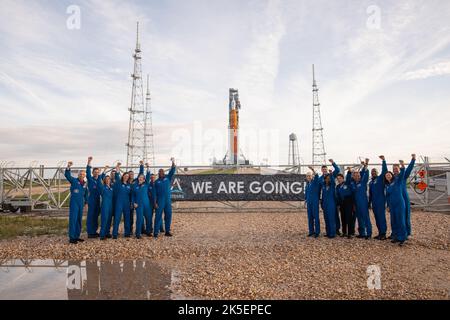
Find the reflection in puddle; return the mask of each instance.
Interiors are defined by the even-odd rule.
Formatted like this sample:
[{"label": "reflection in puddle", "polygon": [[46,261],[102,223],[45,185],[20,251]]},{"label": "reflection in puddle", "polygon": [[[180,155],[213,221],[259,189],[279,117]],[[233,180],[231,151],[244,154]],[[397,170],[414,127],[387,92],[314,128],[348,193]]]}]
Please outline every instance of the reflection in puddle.
[{"label": "reflection in puddle", "polygon": [[51,260],[20,260],[0,261],[0,299],[90,299],[132,299],[141,300],[145,299],[158,300],[176,299],[171,290],[171,285],[175,282],[176,276],[175,272],[165,270],[155,263],[147,261],[83,261]]}]

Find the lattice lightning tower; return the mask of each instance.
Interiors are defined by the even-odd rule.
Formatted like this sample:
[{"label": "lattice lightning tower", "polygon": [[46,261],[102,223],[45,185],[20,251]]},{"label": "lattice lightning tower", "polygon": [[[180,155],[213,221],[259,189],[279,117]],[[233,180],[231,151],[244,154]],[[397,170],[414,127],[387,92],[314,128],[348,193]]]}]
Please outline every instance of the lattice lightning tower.
[{"label": "lattice lightning tower", "polygon": [[315,70],[313,64],[312,68],[313,72],[313,122],[312,137],[313,135],[312,144],[312,161],[313,165],[321,165],[326,164],[326,154],[324,144],[322,123],[321,119],[320,106],[318,94],[319,89],[318,89],[315,77]]},{"label": "lattice lightning tower", "polygon": [[130,114],[129,128],[127,148],[127,168],[137,167],[140,160],[148,161],[148,153],[153,151],[152,145],[149,149],[148,138],[151,137],[151,122],[148,124],[149,114],[144,103],[143,85],[142,76],[142,54],[139,39],[139,23],[138,21],[137,26],[136,47],[133,55],[134,61],[134,70],[131,76],[133,80],[132,88],[131,103],[129,110]]}]

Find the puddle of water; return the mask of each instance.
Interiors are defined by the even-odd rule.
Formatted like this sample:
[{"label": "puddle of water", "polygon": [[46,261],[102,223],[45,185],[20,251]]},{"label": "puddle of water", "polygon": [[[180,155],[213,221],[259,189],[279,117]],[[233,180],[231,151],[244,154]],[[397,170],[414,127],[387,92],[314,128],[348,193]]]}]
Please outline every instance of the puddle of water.
[{"label": "puddle of water", "polygon": [[179,299],[181,297],[174,294],[171,289],[178,279],[176,271],[167,271],[156,263],[149,261],[78,261],[56,260],[29,260],[21,259],[17,260],[0,261],[0,299],[50,299],[77,300],[110,299],[157,300]]}]

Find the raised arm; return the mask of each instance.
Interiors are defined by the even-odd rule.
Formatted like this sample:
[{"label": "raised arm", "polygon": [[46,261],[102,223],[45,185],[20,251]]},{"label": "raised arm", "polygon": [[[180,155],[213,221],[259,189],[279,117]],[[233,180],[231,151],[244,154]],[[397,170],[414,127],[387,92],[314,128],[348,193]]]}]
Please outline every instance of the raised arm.
[{"label": "raised arm", "polygon": [[172,179],[174,175],[176,170],[176,166],[174,161],[172,158],[172,165],[170,170],[168,174],[168,176],[167,174],[169,180],[173,180]]},{"label": "raised arm", "polygon": [[350,167],[348,167],[347,169],[346,180],[345,178],[345,183],[348,187],[351,183],[352,177],[352,171]]},{"label": "raised arm", "polygon": [[408,179],[412,172],[414,168],[416,159],[416,155],[414,154],[412,154],[412,158],[411,161],[405,171],[405,175],[404,178],[405,180]]},{"label": "raised arm", "polygon": [[403,160],[398,161],[400,162],[400,166],[401,168],[400,167],[399,179],[402,180],[400,181],[405,180],[405,174],[406,174],[404,162]]},{"label": "raised arm", "polygon": [[121,181],[120,170],[121,163],[119,161],[116,166],[114,175],[115,175],[114,185],[119,186],[121,185]]},{"label": "raised arm", "polygon": [[340,169],[338,165],[335,163],[333,159],[329,159],[329,160],[331,163],[334,169],[333,173],[332,174],[334,179],[336,179],[338,174],[340,173]]},{"label": "raised arm", "polygon": [[139,175],[144,174],[144,163],[141,159],[140,164],[139,171]]},{"label": "raised arm", "polygon": [[74,182],[75,178],[72,177],[71,172],[71,167],[73,163],[72,162],[68,162],[67,166],[65,170],[65,174],[64,172],[65,177],[69,182],[70,183],[72,184]]},{"label": "raised arm", "polygon": [[364,184],[362,185],[367,185],[368,183],[369,178],[369,174],[368,169],[369,159],[366,158],[364,164],[363,162],[363,167],[361,171],[361,182]]},{"label": "raised arm", "polygon": [[86,168],[86,176],[89,182],[92,182],[93,178],[92,177],[92,168],[91,163],[93,158],[91,157],[92,156],[88,157],[88,162]]}]

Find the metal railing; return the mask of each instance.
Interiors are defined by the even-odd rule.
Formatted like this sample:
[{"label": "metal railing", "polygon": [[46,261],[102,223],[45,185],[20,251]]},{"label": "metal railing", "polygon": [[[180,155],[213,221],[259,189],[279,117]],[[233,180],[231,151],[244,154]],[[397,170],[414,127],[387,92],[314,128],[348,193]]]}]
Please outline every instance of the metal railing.
[{"label": "metal railing", "polygon": [[[64,176],[65,166],[61,165],[54,167],[35,166],[25,167],[0,167],[0,206],[2,210],[14,211],[20,208],[22,212],[30,210],[60,210],[68,207],[70,195],[70,186]],[[450,206],[448,202],[449,192],[447,182],[447,172],[450,172],[450,162],[434,163],[428,162],[428,158],[424,157],[415,167],[408,181],[410,198],[413,207],[436,211],[450,211]],[[227,165],[191,166],[178,166],[177,175],[194,174],[217,174],[221,173],[244,174],[256,173],[265,175],[285,173],[290,174],[297,174],[306,173],[309,165],[243,165],[231,166]],[[266,206],[257,206],[247,202],[218,202],[213,205],[195,206],[198,211],[223,210],[252,211],[271,210]],[[286,202],[283,207],[287,210],[297,210],[304,205],[299,202]],[[174,202],[174,209],[181,211],[193,211],[192,207]],[[169,166],[153,166],[149,168],[155,174],[160,167],[168,170]],[[342,169],[349,167],[359,167],[359,164],[339,164]],[[71,169],[73,174],[85,169],[85,167],[76,167]],[[381,164],[371,164],[370,168],[374,167],[381,168]],[[138,168],[132,168],[136,173]]]}]

